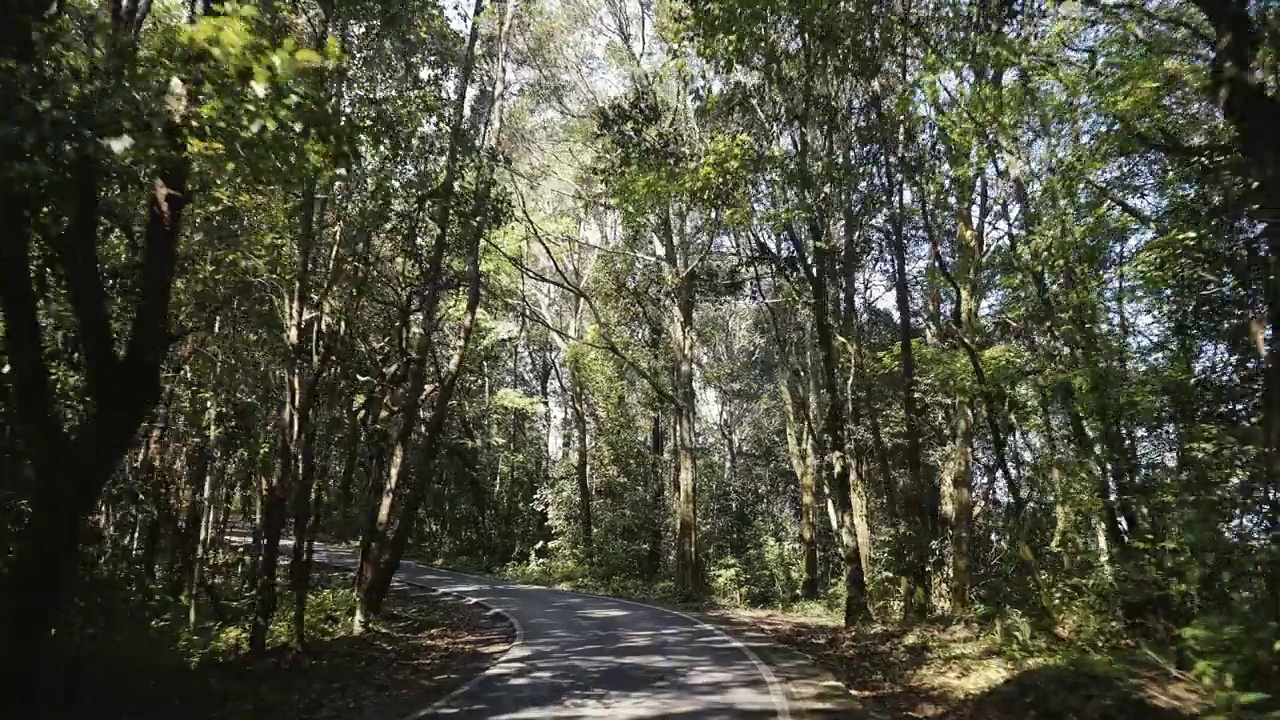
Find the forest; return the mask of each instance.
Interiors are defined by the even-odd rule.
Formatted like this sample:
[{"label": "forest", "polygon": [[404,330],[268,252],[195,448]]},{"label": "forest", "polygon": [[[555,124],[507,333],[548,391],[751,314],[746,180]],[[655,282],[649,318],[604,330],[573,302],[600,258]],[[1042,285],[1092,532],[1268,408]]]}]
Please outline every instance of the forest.
[{"label": "forest", "polygon": [[[67,659],[101,634],[104,607],[141,608],[187,646],[247,658],[379,627],[398,568],[408,560],[626,597],[825,616],[839,637],[866,637],[877,628],[965,627],[1024,649],[1105,658],[1141,651],[1197,690],[1217,717],[1264,717],[1280,682],[1280,4],[1243,0],[4,0],[0,15],[0,547],[0,648],[22,666],[4,677],[9,701],[61,692]],[[316,547],[352,546],[359,565],[329,579]]]}]

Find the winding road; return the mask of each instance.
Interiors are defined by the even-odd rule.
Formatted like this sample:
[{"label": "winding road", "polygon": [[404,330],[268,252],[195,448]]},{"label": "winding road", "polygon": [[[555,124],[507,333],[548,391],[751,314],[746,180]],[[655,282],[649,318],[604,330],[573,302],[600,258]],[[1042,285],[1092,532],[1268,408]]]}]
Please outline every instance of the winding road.
[{"label": "winding road", "polygon": [[[517,637],[511,649],[481,675],[413,718],[503,719],[552,718],[559,720],[594,718],[698,720],[790,720],[786,694],[770,670],[749,648],[713,627],[684,614],[622,600],[511,583],[436,569],[407,561],[402,563],[397,580],[470,598],[506,615],[516,626]],[[315,560],[338,565],[355,565],[352,551],[316,547]]]}]

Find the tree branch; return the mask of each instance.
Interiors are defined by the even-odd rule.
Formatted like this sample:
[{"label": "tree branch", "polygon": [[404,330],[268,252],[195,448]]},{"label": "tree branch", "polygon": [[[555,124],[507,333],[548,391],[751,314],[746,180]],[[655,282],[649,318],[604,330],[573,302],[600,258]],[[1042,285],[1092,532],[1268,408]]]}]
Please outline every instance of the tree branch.
[{"label": "tree branch", "polygon": [[96,246],[99,215],[99,196],[96,171],[91,155],[85,150],[76,161],[77,195],[68,226],[58,241],[53,244],[66,275],[68,296],[78,328],[77,339],[85,363],[86,383],[98,409],[110,402],[109,396],[116,380],[115,375],[119,361],[116,354],[115,339]]},{"label": "tree branch", "polygon": [[38,315],[38,303],[33,287],[30,269],[31,216],[29,211],[31,198],[26,190],[5,191],[0,198],[0,226],[6,234],[0,240],[0,307],[3,311],[4,329],[4,351],[14,376],[11,386],[14,391],[20,433],[27,450],[38,461],[54,456],[68,439],[61,425],[54,417],[49,381],[49,371],[44,359],[43,333]]}]

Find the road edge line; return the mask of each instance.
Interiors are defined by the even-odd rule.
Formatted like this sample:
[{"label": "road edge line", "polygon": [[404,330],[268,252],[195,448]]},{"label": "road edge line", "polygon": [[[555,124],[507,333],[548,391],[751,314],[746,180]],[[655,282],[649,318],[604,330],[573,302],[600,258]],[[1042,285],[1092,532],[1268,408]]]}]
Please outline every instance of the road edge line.
[{"label": "road edge line", "polygon": [[[500,616],[510,624],[514,632],[514,637],[510,647],[495,659],[483,670],[475,675],[462,685],[453,690],[427,707],[406,716],[401,720],[419,720],[439,711],[440,707],[468,690],[524,646],[525,632],[523,625],[512,615],[503,609],[464,594],[439,588],[422,581],[417,581],[402,577],[393,579],[393,583],[398,582],[429,590],[438,594],[451,596],[471,604],[479,605]],[[326,544],[320,547],[325,551],[351,552],[351,548],[334,548]],[[338,567],[351,568],[324,560],[319,560],[318,563]],[[465,576],[479,579],[477,576]]]},{"label": "road edge line", "polygon": [[420,720],[439,711],[441,707],[470,689],[524,646],[525,632],[523,625],[509,612],[473,597],[454,591],[444,590],[421,581],[400,578],[399,581],[406,584],[429,589],[439,594],[457,597],[471,604],[477,604],[501,616],[512,626],[515,636],[510,647],[493,661],[489,666],[466,682],[429,706],[404,717],[402,720]]},{"label": "road edge line", "polygon": [[[697,617],[681,611],[637,601],[594,593],[533,585],[528,586],[563,593],[614,601],[669,613],[675,615],[713,632],[728,641],[742,652],[752,662],[767,685],[776,711],[777,720],[792,720],[789,701],[785,690],[772,669],[750,647],[721,628]],[[428,565],[430,569],[474,579],[520,586],[520,583],[508,583],[500,579],[480,576]],[[404,720],[417,720],[419,716]]]},{"label": "road edge line", "polygon": [[562,591],[617,601],[623,603],[667,612],[686,619],[719,635],[743,652],[754,665],[767,684],[774,704],[778,720],[791,720],[789,701],[786,696],[786,692],[771,667],[760,658],[758,654],[747,645],[721,628],[687,613],[681,611],[636,601],[591,593],[582,593],[575,591]]}]

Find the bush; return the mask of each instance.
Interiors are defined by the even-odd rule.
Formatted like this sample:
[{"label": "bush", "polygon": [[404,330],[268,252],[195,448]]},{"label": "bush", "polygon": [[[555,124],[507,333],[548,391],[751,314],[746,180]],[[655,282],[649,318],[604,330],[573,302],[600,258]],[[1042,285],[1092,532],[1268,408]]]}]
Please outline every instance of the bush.
[{"label": "bush", "polygon": [[[1218,616],[1204,616],[1179,631],[1180,650],[1192,659],[1192,674],[1209,688],[1213,694],[1215,713],[1212,717],[1233,718],[1244,716],[1252,711],[1275,710],[1276,680],[1276,653],[1280,651],[1280,642],[1276,642],[1276,627],[1274,623],[1249,622],[1238,618]],[[1280,712],[1270,712],[1267,717],[1280,717]]]},{"label": "bush", "polygon": [[716,560],[709,573],[708,579],[710,588],[717,599],[729,605],[740,606],[744,604],[746,593],[746,574],[740,562],[735,557],[723,557]]}]

